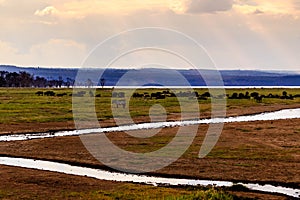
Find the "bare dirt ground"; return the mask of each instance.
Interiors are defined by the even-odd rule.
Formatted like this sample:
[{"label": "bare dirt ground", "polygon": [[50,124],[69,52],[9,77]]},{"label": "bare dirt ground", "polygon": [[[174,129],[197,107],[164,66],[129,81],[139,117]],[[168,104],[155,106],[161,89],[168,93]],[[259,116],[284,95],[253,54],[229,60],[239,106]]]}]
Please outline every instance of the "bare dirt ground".
[{"label": "bare dirt ground", "polygon": [[[222,134],[217,144],[209,155],[202,159],[197,158],[208,125],[201,125],[198,130],[198,134],[193,143],[183,156],[169,166],[152,173],[161,176],[189,177],[203,179],[226,180],[250,182],[257,182],[277,184],[300,188],[300,119],[287,120],[234,123],[225,124]],[[96,189],[110,190],[122,183],[102,181],[84,177],[79,177],[41,171],[0,166],[1,182],[6,184],[1,184],[0,189],[9,191],[13,193],[18,192],[17,188],[24,188],[38,197],[52,194],[60,199],[62,194],[60,188],[70,191],[78,191]],[[47,139],[12,142],[2,142],[0,146],[0,154],[10,156],[23,157],[50,160],[73,164],[81,166],[89,166],[107,169],[104,165],[91,156],[82,143],[79,137],[62,137]],[[124,133],[111,133],[107,134],[112,141],[121,148],[137,152],[146,152],[161,148],[173,138],[178,128],[164,128],[155,138],[142,140],[131,137]],[[74,124],[70,123],[18,124],[11,126],[0,125],[0,129],[2,133],[40,132],[49,130],[74,129]],[[240,110],[241,109],[232,109],[226,114],[230,116],[258,113],[283,109],[300,107],[299,105],[275,105],[266,107],[262,106]],[[286,199],[282,196],[244,192],[233,192],[239,196],[266,199]],[[104,121],[101,126],[112,126],[114,121]],[[147,119],[139,118],[139,122],[147,121]],[[172,119],[178,119],[175,114]]]}]

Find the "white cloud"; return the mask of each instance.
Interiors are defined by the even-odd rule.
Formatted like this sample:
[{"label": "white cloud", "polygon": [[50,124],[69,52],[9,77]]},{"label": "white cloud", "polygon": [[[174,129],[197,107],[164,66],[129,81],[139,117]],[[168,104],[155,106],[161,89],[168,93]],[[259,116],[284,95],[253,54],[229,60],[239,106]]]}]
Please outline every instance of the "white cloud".
[{"label": "white cloud", "polygon": [[183,14],[187,11],[188,7],[188,5],[189,1],[185,0],[186,1],[182,0],[169,0],[169,3],[168,8],[178,14]]},{"label": "white cloud", "polygon": [[298,0],[284,0],[286,1],[278,0],[271,0],[273,1],[265,0],[252,0],[246,1],[240,0],[236,0],[234,5],[233,6],[235,10],[244,14],[256,14],[257,12],[274,15],[291,15],[298,16],[300,11],[300,1]]},{"label": "white cloud", "polygon": [[158,11],[165,10],[169,9],[169,2],[160,0],[142,0],[144,1],[137,0],[133,0],[129,1],[125,0],[90,0],[80,1],[76,0],[56,1],[52,0],[52,4],[42,10],[37,10],[35,14],[41,16],[49,15],[50,14],[54,14],[59,16],[63,18],[72,18],[81,19],[90,15],[126,15],[142,10],[154,10]]},{"label": "white cloud", "polygon": [[55,7],[51,6],[48,6],[42,10],[37,10],[34,14],[38,16],[44,16],[56,14],[59,12]]}]

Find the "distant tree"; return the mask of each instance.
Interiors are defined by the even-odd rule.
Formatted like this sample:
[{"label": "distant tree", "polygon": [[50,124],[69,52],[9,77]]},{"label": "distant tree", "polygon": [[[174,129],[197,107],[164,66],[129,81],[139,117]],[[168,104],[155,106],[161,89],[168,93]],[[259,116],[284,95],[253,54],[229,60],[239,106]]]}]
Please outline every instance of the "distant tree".
[{"label": "distant tree", "polygon": [[19,74],[19,78],[18,76],[19,82],[20,80],[19,86],[24,87],[31,87],[33,85],[33,81],[34,79],[32,75],[24,71],[21,71]]},{"label": "distant tree", "polygon": [[93,85],[93,83],[91,79],[87,79],[86,83],[87,87],[92,87]]},{"label": "distant tree", "polygon": [[103,78],[101,78],[100,81],[101,87],[103,88],[105,84],[106,80]]},{"label": "distant tree", "polygon": [[6,76],[6,80],[8,88],[9,87],[19,87],[20,85],[20,77],[18,73],[16,72],[11,72],[13,73],[8,73]]},{"label": "distant tree", "polygon": [[34,80],[34,87],[46,87],[47,85],[47,81],[48,83],[47,79],[43,77],[37,76]]},{"label": "distant tree", "polygon": [[57,81],[56,80],[50,79],[51,80],[47,80],[49,81],[47,82],[49,87],[56,87],[57,83]]},{"label": "distant tree", "polygon": [[5,87],[7,83],[6,80],[6,75],[9,73],[6,71],[0,71],[0,87]]},{"label": "distant tree", "polygon": [[68,88],[71,86],[74,86],[75,80],[68,77],[66,83],[65,83]]},{"label": "distant tree", "polygon": [[64,82],[62,76],[59,76],[57,83],[57,85],[60,89],[61,88]]}]

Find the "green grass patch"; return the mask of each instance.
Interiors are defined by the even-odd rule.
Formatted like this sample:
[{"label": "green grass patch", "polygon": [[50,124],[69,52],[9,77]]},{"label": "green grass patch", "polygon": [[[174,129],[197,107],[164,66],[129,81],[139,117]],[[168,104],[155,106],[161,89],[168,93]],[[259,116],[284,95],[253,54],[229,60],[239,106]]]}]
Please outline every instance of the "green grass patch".
[{"label": "green grass patch", "polygon": [[63,192],[63,198],[66,199],[74,198],[77,199],[102,199],[109,200],[113,199],[132,200],[140,199],[143,200],[159,199],[170,200],[194,200],[198,199],[209,200],[232,200],[237,199],[237,197],[228,193],[223,190],[214,188],[204,189],[197,189],[193,190],[169,188],[161,187],[145,186],[138,186],[125,184],[125,185],[120,187],[113,191],[102,191],[102,190],[87,192],[88,193],[82,192]]},{"label": "green grass patch", "polygon": [[[55,89],[47,88],[43,89],[27,88],[0,88],[0,123],[10,124],[19,123],[42,122],[54,122],[69,121],[73,120],[72,103],[72,89]],[[167,115],[177,113],[193,114],[198,109],[200,109],[200,113],[206,112],[210,112],[211,108],[211,99],[203,100],[198,101],[200,107],[189,106],[189,102],[188,97],[183,97],[179,99],[176,97],[168,97],[165,99],[157,99],[131,98],[128,106],[131,117],[149,116],[149,110],[153,105],[160,104],[165,110]],[[98,120],[104,120],[113,118],[111,101],[112,102],[112,89],[98,89],[94,91],[94,95],[98,95],[101,97],[95,97],[94,107]],[[259,103],[252,99],[227,99],[227,108],[228,110],[237,108],[242,109],[246,107],[254,107],[259,105],[286,104],[293,104],[300,103],[300,98],[295,98],[294,100],[278,99],[263,99],[263,103]],[[229,89],[225,91],[228,95],[232,95],[233,93],[258,92],[261,94],[267,95],[271,93],[280,95],[284,91],[291,95],[300,94],[300,89]],[[34,93],[38,91],[52,91],[58,94],[66,93],[68,95],[62,97],[54,96],[38,96]],[[89,105],[84,103],[89,94],[87,94],[83,97],[78,97],[82,105],[81,109],[82,113],[86,113],[88,108],[93,107],[93,104]],[[146,93],[150,94],[156,92],[162,92],[164,89],[139,89],[135,91],[141,94]],[[209,90],[204,89],[195,89],[201,95]],[[122,108],[119,109],[115,117],[122,117]],[[183,89],[175,89],[173,92],[177,93],[186,91]],[[179,102],[183,102],[184,106],[183,110]],[[124,89],[123,91],[128,91]]]}]

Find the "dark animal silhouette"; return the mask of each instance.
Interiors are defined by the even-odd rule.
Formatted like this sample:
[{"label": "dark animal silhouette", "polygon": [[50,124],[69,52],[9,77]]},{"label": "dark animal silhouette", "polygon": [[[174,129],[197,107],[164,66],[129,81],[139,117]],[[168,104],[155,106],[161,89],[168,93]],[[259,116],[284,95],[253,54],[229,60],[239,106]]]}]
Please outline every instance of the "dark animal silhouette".
[{"label": "dark animal silhouette", "polygon": [[261,103],[263,98],[263,96],[257,96],[253,98],[257,101],[255,102]]},{"label": "dark animal silhouette", "polygon": [[43,94],[43,91],[37,91],[35,94],[39,96],[43,96],[44,92]]},{"label": "dark animal silhouette", "polygon": [[45,94],[43,95],[48,96],[55,96],[55,92],[51,91],[47,91],[43,93]]}]

